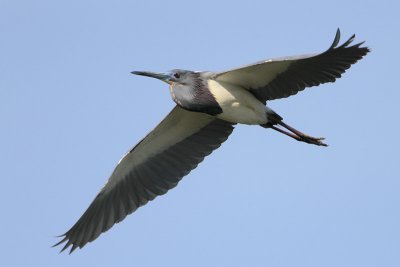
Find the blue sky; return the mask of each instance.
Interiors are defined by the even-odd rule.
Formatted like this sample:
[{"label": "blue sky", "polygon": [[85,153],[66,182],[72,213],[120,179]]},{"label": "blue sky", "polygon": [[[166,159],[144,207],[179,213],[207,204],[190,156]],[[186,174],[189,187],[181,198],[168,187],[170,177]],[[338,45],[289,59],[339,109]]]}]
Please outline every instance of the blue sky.
[{"label": "blue sky", "polygon": [[[308,266],[400,266],[400,192],[398,120],[400,91],[398,87],[399,1],[250,1],[234,3],[230,1],[22,1],[1,0],[0,5],[0,115],[1,179],[0,266]],[[337,27],[341,27],[343,40],[356,32],[356,41],[364,41],[373,51],[335,83],[307,90],[291,98],[273,101],[268,104],[290,124],[312,135],[327,137],[328,148],[307,145],[261,127],[238,126],[230,139],[171,191],[140,209],[92,243],[70,255],[58,253],[59,248],[49,248],[79,217],[102,186],[122,155],[158,123],[174,105],[164,84],[159,81],[130,75],[131,70],[165,71],[176,68],[219,71],[268,58],[324,51],[331,44]]]}]

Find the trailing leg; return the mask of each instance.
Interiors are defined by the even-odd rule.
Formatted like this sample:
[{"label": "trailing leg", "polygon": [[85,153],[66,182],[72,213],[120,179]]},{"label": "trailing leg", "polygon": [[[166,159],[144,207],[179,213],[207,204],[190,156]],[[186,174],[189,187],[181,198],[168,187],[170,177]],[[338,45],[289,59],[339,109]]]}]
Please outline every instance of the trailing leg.
[{"label": "trailing leg", "polygon": [[[305,134],[298,130],[284,123],[282,117],[281,117],[273,111],[272,110],[268,110],[267,115],[268,119],[268,123],[260,125],[265,128],[270,128],[286,135],[298,141],[303,142],[320,146],[329,146],[321,141],[325,139],[323,138],[318,138]],[[285,130],[279,127],[280,126],[288,130],[288,131]]]}]

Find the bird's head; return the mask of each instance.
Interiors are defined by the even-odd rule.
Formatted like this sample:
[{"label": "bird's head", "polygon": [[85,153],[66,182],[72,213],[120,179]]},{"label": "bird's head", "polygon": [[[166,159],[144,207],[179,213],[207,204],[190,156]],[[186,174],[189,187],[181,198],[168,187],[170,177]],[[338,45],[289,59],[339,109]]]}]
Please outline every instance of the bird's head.
[{"label": "bird's head", "polygon": [[213,108],[215,108],[219,114],[220,112],[220,108],[212,95],[208,89],[206,80],[209,76],[209,72],[198,72],[176,69],[166,73],[160,73],[137,71],[132,72],[132,74],[146,76],[159,79],[169,84],[170,94],[173,100],[181,107],[188,110],[212,114],[217,114]]},{"label": "bird's head", "polygon": [[172,85],[173,84],[179,84],[183,85],[187,84],[191,84],[193,79],[193,74],[196,72],[191,71],[176,69],[163,73],[150,72],[144,71],[135,71],[131,72],[132,74],[150,77],[158,79]]}]

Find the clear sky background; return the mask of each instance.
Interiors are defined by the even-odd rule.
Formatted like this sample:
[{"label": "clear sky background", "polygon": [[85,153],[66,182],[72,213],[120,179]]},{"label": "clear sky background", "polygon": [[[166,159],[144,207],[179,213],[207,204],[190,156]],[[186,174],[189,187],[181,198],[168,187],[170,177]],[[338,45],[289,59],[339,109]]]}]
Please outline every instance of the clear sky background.
[{"label": "clear sky background", "polygon": [[[0,266],[336,266],[400,266],[400,242],[399,103],[399,1],[188,1],[30,1],[0,0],[0,145],[1,182],[0,205]],[[81,250],[70,255],[50,246],[59,240],[55,236],[64,233],[80,216],[100,189],[122,155],[152,129],[174,105],[165,84],[159,81],[129,74],[133,70],[165,71],[175,68],[218,71],[273,57],[322,52],[330,46],[338,26],[342,31],[342,42],[356,32],[356,42],[364,41],[373,50],[367,57],[355,65],[336,83],[309,89],[291,98],[273,101],[269,103],[288,123],[309,134],[327,137],[328,149],[297,142],[276,132],[258,127],[238,126],[230,138],[174,189],[146,205]]]}]

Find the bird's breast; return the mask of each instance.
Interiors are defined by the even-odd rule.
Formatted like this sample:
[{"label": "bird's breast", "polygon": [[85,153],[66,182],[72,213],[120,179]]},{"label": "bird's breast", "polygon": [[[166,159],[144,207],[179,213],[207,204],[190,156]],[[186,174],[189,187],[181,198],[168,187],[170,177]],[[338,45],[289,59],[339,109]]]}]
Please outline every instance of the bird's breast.
[{"label": "bird's breast", "polygon": [[208,80],[208,88],[218,103],[222,110],[222,113],[218,114],[217,117],[224,120],[235,123],[250,124],[250,125],[263,124],[267,122],[266,107],[247,90],[238,86],[224,83],[220,83],[214,80]]}]

